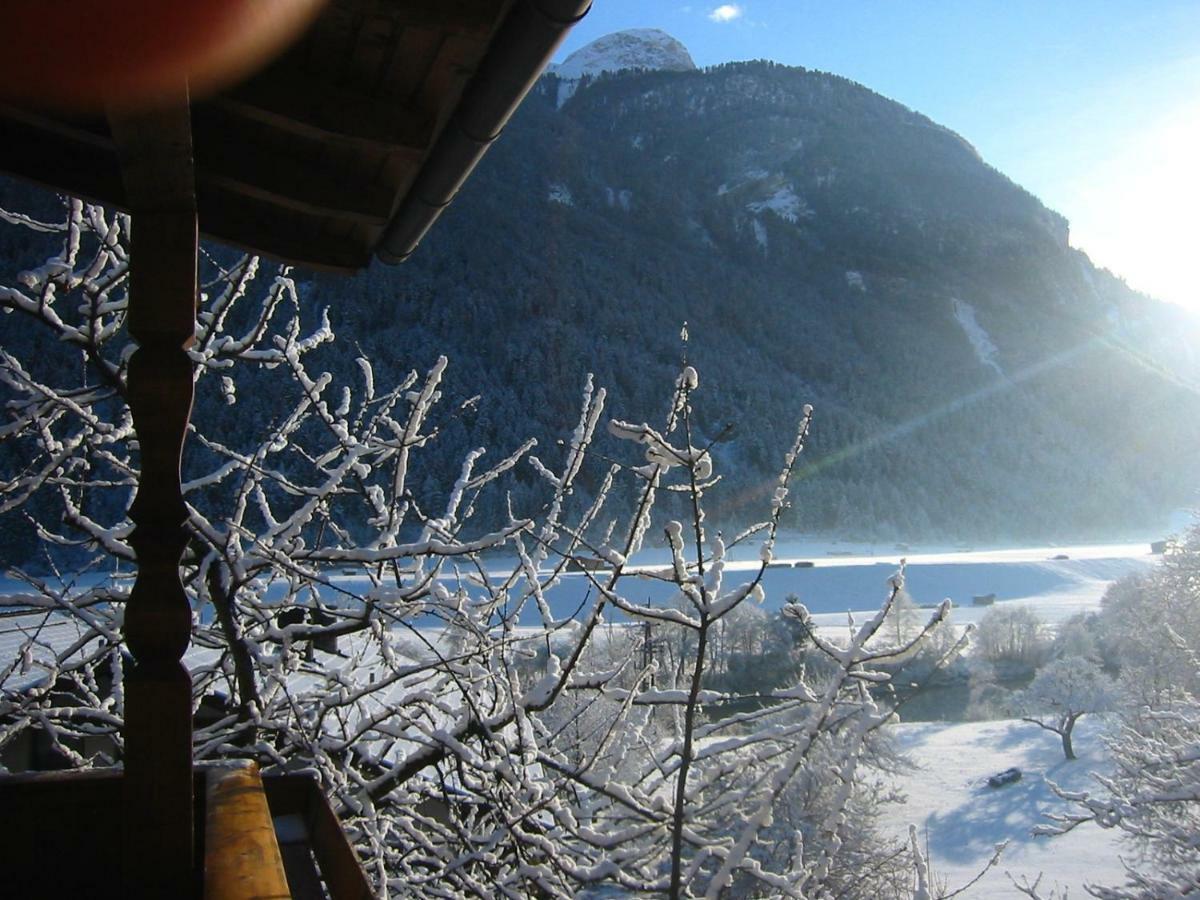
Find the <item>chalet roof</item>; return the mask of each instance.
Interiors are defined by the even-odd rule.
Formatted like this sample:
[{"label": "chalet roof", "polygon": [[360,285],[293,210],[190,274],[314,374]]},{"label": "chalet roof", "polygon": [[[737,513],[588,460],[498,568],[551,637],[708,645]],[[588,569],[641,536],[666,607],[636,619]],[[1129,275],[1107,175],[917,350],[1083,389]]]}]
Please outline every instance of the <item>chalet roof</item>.
[{"label": "chalet roof", "polygon": [[[392,263],[407,256],[460,186],[542,70],[566,29],[586,12],[591,0],[332,0],[302,38],[280,57],[250,78],[191,106],[198,222],[205,236],[306,266],[351,270],[367,265],[374,255]],[[0,168],[56,189],[119,208],[129,208],[114,140],[105,116],[76,116],[0,103]]]}]

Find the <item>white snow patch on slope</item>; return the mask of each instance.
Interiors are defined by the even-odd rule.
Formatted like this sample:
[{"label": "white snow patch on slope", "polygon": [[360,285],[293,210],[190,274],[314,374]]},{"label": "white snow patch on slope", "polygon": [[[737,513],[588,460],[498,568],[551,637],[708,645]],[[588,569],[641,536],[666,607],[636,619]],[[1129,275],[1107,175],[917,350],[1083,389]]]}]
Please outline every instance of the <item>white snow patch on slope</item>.
[{"label": "white snow patch on slope", "polygon": [[611,207],[618,206],[625,211],[629,211],[632,204],[632,192],[627,189],[614,190],[613,188],[605,186],[605,192],[607,205]]},{"label": "white snow patch on slope", "polygon": [[[1030,832],[1050,811],[1064,811],[1065,804],[1049,789],[1049,780],[1071,791],[1097,789],[1091,773],[1111,770],[1101,740],[1103,721],[1091,715],[1081,720],[1076,730],[1077,761],[1065,762],[1058,737],[1017,719],[953,724],[913,723],[896,725],[892,732],[901,750],[916,764],[916,770],[894,778],[894,783],[906,796],[905,803],[885,805],[880,825],[898,841],[904,840],[909,823],[915,824],[922,840],[928,839],[932,869],[953,890],[970,881],[990,858],[997,843],[1010,841],[999,865],[961,896],[966,899],[1022,897],[1004,872],[1033,881],[1041,871],[1044,897],[1054,888],[1069,891],[1069,897],[1085,896],[1084,884],[1119,884],[1125,880],[1120,855],[1130,853],[1116,831],[1087,824],[1066,835],[1035,838]],[[987,776],[1016,765],[1024,773],[1020,781],[995,790],[986,785]]]},{"label": "white snow patch on slope", "polygon": [[991,368],[999,375],[1004,376],[1004,372],[998,363],[996,357],[999,351],[984,328],[978,323],[974,308],[969,304],[956,298],[952,299],[954,316],[970,342],[980,363]]},{"label": "white snow patch on slope", "polygon": [[560,182],[554,182],[549,185],[547,197],[549,201],[568,206],[573,206],[573,197],[566,185]]},{"label": "white snow patch on slope", "polygon": [[556,109],[561,109],[565,104],[575,93],[580,83],[577,79],[559,79],[557,86]]},{"label": "white snow patch on slope", "polygon": [[751,183],[761,181],[768,178],[770,173],[763,169],[759,168],[752,168],[744,171],[735,177],[732,181],[724,182],[718,186],[717,195],[722,196],[731,191]]},{"label": "white snow patch on slope", "polygon": [[794,224],[802,217],[809,217],[813,214],[803,199],[796,195],[790,186],[784,185],[776,190],[767,198],[747,204],[747,209],[752,212],[757,213],[764,211],[770,211],[786,221]]},{"label": "white snow patch on slope", "polygon": [[709,232],[700,222],[693,218],[689,217],[686,222],[688,230],[694,235],[706,246],[712,248],[716,246]]},{"label": "white snow patch on slope", "polygon": [[768,238],[764,225],[757,219],[753,219],[751,223],[755,239],[761,249],[765,252],[768,248]]}]

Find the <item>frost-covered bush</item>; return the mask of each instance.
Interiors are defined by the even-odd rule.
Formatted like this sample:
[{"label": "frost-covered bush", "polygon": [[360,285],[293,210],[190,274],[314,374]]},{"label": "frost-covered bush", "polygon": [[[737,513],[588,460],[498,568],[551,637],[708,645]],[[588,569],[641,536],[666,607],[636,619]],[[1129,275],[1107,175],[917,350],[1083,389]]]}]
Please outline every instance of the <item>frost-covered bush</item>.
[{"label": "frost-covered bush", "polygon": [[1104,643],[1115,650],[1120,667],[1119,720],[1107,746],[1114,763],[1112,775],[1097,776],[1097,791],[1059,793],[1074,804],[1072,811],[1055,816],[1057,824],[1045,830],[1058,833],[1088,822],[1123,831],[1132,845],[1125,859],[1127,879],[1122,886],[1090,886],[1089,891],[1103,900],[1194,896],[1200,881],[1200,527],[1194,527],[1165,556],[1154,572],[1119,582],[1106,593],[1101,619]]},{"label": "frost-covered bush", "polygon": [[975,652],[998,668],[1008,671],[1027,671],[1040,665],[1046,658],[1049,648],[1049,640],[1044,623],[1029,606],[1022,604],[1006,604],[992,607],[980,618],[975,637]]},{"label": "frost-covered bush", "polygon": [[[921,622],[894,609],[904,584],[899,574],[877,615],[836,640],[814,633],[803,606],[789,604],[779,683],[747,690],[732,678],[714,688],[713,656],[754,653],[762,585],[812,413],[806,408],[769,493],[763,522],[727,539],[705,520],[705,499],[719,484],[709,442],[696,437],[692,405],[700,376],[684,365],[660,424],[608,420],[609,447],[594,455],[605,414],[605,391],[587,381],[577,422],[559,447],[537,448],[531,440],[491,455],[472,450],[444,483],[430,478],[439,433],[462,410],[440,411],[446,359],[393,385],[377,384],[370,360],[359,358],[357,379],[344,385],[321,367],[321,351],[335,339],[327,317],[306,330],[297,288],[286,269],[268,275],[253,257],[207,271],[191,356],[199,392],[221,398],[232,414],[191,434],[184,484],[189,542],[180,571],[194,613],[191,649],[196,759],[253,758],[266,770],[305,768],[317,773],[383,896],[572,896],[610,886],[633,894],[875,897],[903,893],[916,845],[888,843],[869,827],[880,798],[872,776],[884,759],[879,733],[895,712],[886,698],[890,674],[944,628],[948,603]],[[0,288],[0,306],[68,354],[69,366],[0,352],[8,417],[0,432],[19,465],[0,482],[0,513],[33,515],[44,546],[70,549],[73,571],[53,578],[24,574],[31,627],[17,658],[0,668],[0,750],[37,728],[66,765],[88,767],[120,762],[123,713],[121,621],[134,557],[126,512],[139,464],[124,386],[131,342],[125,327],[128,219],[72,200],[63,222],[39,222],[5,212],[7,222],[62,239],[61,253]],[[486,523],[475,513],[485,491],[501,491],[518,474],[543,492],[534,506]],[[667,561],[635,573],[631,562],[654,533],[666,542]],[[579,607],[564,616],[553,604],[569,574],[589,587]],[[752,545],[760,562],[747,573],[730,570],[730,553]],[[674,596],[662,605],[644,600],[644,577],[666,583]],[[44,639],[41,626],[68,623],[77,637],[65,645]],[[665,520],[656,503],[663,494],[677,494],[687,515]],[[960,641],[937,643],[935,668],[959,651]],[[610,515],[609,499],[624,490],[631,516]],[[263,416],[262,389],[279,393],[277,412]],[[803,638],[810,662],[799,665],[791,650]]]}]

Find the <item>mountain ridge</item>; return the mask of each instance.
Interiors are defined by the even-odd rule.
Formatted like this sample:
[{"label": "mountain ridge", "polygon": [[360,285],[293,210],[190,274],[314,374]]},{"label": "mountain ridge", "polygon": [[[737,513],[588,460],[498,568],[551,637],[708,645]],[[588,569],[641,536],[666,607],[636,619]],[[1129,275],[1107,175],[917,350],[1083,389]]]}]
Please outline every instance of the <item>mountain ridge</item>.
[{"label": "mountain ridge", "polygon": [[[626,71],[589,78],[562,104],[556,74],[545,76],[519,115],[518,134],[485,163],[475,198],[507,190],[505,203],[464,207],[460,214],[515,220],[515,209],[554,232],[551,251],[528,248],[530,267],[574,255],[609,260],[610,284],[629,284],[642,303],[693,323],[693,333],[722,344],[724,358],[740,343],[780,365],[786,342],[753,335],[704,294],[725,287],[726,301],[800,336],[792,348],[814,358],[777,377],[791,390],[808,390],[818,409],[814,447],[823,443],[821,409],[832,415],[818,472],[855,487],[819,498],[818,528],[855,528],[889,519],[908,519],[915,530],[954,531],[941,505],[957,507],[980,536],[1028,525],[1041,534],[1077,533],[1102,524],[1111,530],[1125,514],[1148,523],[1151,509],[1186,502],[1197,480],[1185,450],[1197,428],[1168,421],[1197,413],[1195,394],[1146,373],[1146,358],[1184,384],[1198,380],[1187,347],[1198,331],[1183,314],[1133,291],[1069,244],[1069,221],[985,162],[967,140],[924,116],[838,75],[751,61],[686,72]],[[1137,441],[1140,454],[1098,448],[1109,419],[1109,400],[1129,410],[1152,406]],[[928,513],[878,513],[887,502],[866,500],[867,482],[909,482],[914,504]],[[889,359],[873,360],[889,353],[911,367],[933,359],[950,379],[939,388],[931,374],[914,381],[912,392],[878,388],[912,378]],[[731,461],[765,472],[769,441],[743,440],[723,449]],[[1036,430],[1054,439],[1036,447],[996,433],[996,422],[1034,418]],[[975,326],[997,349],[984,363],[955,310],[969,304]],[[670,343],[604,314],[605,327],[656,345],[661,359]],[[915,434],[950,447],[960,457],[947,465],[912,443]],[[979,450],[969,437],[977,429],[982,443],[1007,448],[980,478]],[[547,304],[539,311],[570,331],[580,310]],[[723,359],[716,364],[718,402],[738,395]],[[572,283],[565,292],[590,297],[583,307],[603,308],[596,287]],[[565,291],[536,277],[522,281],[522,290],[549,295]],[[816,331],[845,354],[839,361],[811,335]],[[865,458],[857,465],[827,460],[850,452]],[[707,254],[713,277],[691,277]],[[777,298],[790,292],[798,298],[793,309],[781,309]],[[775,303],[745,296],[775,290]],[[1057,498],[1040,501],[1038,482]],[[887,440],[901,461],[886,459]]]}]

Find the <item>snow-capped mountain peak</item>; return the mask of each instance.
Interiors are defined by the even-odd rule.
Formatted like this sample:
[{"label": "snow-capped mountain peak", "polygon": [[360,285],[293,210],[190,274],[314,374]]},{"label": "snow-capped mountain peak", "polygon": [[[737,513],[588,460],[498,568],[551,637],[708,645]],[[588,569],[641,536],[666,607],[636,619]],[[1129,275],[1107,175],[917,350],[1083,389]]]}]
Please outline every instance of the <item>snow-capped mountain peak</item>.
[{"label": "snow-capped mountain peak", "polygon": [[605,71],[613,72],[625,69],[649,69],[679,71],[695,70],[696,66],[685,46],[675,38],[658,29],[630,29],[609,34],[595,40],[569,55],[562,63],[549,69],[563,79],[577,79],[587,75],[593,76]]}]

